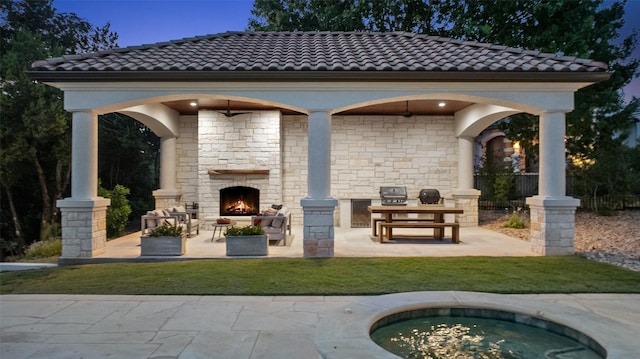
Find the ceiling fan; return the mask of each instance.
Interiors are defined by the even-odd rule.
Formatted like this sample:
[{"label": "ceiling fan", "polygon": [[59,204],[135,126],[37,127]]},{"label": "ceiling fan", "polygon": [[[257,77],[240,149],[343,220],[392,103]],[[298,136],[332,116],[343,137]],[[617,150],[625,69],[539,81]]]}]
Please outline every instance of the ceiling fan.
[{"label": "ceiling fan", "polygon": [[252,113],[250,112],[231,112],[230,107],[230,100],[227,100],[227,110],[224,112],[217,111],[220,113],[224,115],[225,117],[230,118],[239,115]]},{"label": "ceiling fan", "polygon": [[406,105],[405,112],[400,114],[398,114],[406,118],[409,118],[413,116],[413,113],[409,111],[409,101],[406,101]]}]

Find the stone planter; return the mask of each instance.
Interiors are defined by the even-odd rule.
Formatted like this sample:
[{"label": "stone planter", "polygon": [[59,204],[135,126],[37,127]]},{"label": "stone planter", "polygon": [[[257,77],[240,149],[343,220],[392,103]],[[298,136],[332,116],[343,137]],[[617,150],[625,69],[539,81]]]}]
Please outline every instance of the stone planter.
[{"label": "stone planter", "polygon": [[186,251],[186,236],[179,237],[167,236],[155,237],[141,236],[141,256],[177,256],[184,255]]},{"label": "stone planter", "polygon": [[226,236],[225,243],[226,241],[226,256],[266,256],[268,253],[268,242],[267,235],[250,235],[246,236]]}]

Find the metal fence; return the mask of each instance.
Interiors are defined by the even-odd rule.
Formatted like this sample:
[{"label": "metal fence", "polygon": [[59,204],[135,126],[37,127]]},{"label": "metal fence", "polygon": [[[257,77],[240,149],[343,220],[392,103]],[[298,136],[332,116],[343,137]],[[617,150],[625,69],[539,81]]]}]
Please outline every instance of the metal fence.
[{"label": "metal fence", "polygon": [[[480,197],[479,204],[479,209],[499,210],[507,208],[521,208],[525,207],[527,198],[538,194],[538,173],[522,173],[520,174],[513,174],[514,178],[514,187],[512,195],[508,201],[497,201],[494,199],[486,197],[487,193],[493,192],[487,187],[492,185],[488,175],[474,175],[474,188],[479,190],[485,195]],[[588,196],[576,195],[575,190],[575,176],[567,176],[566,181],[566,195],[582,200],[578,209],[589,210],[594,210],[599,208],[620,209],[640,209],[640,195],[631,195],[621,198],[618,196],[609,195],[596,197]]]}]

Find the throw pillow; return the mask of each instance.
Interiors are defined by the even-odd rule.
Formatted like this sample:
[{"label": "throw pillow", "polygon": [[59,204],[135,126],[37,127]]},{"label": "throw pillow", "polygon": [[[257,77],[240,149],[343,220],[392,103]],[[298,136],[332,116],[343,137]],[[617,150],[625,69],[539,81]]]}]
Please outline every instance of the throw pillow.
[{"label": "throw pillow", "polygon": [[284,218],[278,218],[278,217],[272,220],[271,226],[275,228],[281,228],[284,222]]},{"label": "throw pillow", "polygon": [[[145,225],[147,229],[152,229],[156,227],[157,227],[157,222],[155,218],[146,218],[145,221]],[[148,216],[155,216],[154,211],[149,211],[145,214]]]},{"label": "throw pillow", "polygon": [[266,210],[265,210],[263,214],[265,216],[273,216],[277,215],[278,211],[274,209],[270,208]]}]

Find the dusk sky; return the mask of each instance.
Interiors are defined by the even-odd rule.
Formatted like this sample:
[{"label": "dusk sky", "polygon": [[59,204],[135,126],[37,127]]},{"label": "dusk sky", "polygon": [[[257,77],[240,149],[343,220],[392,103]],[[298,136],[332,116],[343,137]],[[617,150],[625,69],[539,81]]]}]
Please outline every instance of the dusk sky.
[{"label": "dusk sky", "polygon": [[[122,47],[154,43],[210,34],[215,34],[230,31],[245,31],[251,14],[253,0],[54,0],[53,5],[59,12],[72,12],[85,19],[95,26],[102,26],[109,22],[112,30],[119,34],[118,45]],[[626,23],[622,33],[629,34],[634,28],[640,30],[640,0],[628,0],[625,10]],[[640,79],[636,79],[633,83],[625,89],[627,97],[633,96],[640,97]],[[633,55],[640,59],[640,45]]]}]

